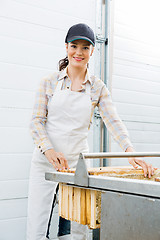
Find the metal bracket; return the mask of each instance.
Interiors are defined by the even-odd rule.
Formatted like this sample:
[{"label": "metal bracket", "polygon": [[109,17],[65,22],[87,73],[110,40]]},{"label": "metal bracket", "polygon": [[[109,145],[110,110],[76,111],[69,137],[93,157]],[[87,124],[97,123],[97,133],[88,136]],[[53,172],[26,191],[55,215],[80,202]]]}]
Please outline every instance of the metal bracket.
[{"label": "metal bracket", "polygon": [[100,119],[101,117],[99,111],[98,110],[94,112],[94,116],[96,119]]},{"label": "metal bracket", "polygon": [[80,153],[78,162],[76,168],[74,179],[74,184],[76,185],[88,187],[89,185],[89,180],[88,176],[89,177],[87,169],[85,162],[85,161],[84,157],[82,153]]},{"label": "metal bracket", "polygon": [[100,44],[105,43],[105,45],[108,45],[108,38],[103,37],[103,36],[98,34],[97,36],[96,34],[96,42],[100,43],[102,43]]}]

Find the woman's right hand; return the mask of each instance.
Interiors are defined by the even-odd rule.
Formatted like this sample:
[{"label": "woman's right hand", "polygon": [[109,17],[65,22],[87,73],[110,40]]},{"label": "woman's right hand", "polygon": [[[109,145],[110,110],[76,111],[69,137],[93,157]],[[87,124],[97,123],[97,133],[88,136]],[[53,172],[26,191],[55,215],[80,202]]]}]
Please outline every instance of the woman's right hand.
[{"label": "woman's right hand", "polygon": [[66,159],[63,154],[64,153],[54,151],[54,149],[50,149],[46,151],[44,152],[46,153],[44,153],[49,162],[50,162],[57,171],[61,171],[62,170],[67,169],[69,168],[68,163]]}]

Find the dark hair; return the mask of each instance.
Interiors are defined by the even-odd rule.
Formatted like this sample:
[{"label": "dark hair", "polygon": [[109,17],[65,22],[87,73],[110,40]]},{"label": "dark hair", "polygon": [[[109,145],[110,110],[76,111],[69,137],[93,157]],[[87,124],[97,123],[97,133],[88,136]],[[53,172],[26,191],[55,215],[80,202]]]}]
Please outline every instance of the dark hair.
[{"label": "dark hair", "polygon": [[69,63],[68,56],[66,56],[66,57],[60,60],[59,63],[59,71],[60,71],[66,68]]}]

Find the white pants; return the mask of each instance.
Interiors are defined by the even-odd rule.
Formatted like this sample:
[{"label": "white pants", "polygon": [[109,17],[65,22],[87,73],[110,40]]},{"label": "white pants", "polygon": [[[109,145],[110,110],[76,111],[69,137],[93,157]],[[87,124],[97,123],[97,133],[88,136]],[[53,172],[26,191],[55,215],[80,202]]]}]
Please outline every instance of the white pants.
[{"label": "white pants", "polygon": [[71,240],[87,240],[88,238],[88,227],[85,225],[79,224],[76,222],[71,222]]}]

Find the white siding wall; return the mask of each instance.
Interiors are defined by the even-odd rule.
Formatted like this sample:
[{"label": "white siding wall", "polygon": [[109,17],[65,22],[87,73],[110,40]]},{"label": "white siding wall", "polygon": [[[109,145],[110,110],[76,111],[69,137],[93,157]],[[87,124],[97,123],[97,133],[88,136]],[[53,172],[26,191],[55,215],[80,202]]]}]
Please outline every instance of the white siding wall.
[{"label": "white siding wall", "polygon": [[[132,143],[137,151],[160,151],[160,49],[159,44],[160,36],[158,31],[160,18],[158,10],[160,6],[159,2],[155,0],[154,3],[150,1],[126,0],[115,0],[114,25],[114,30],[113,37],[114,41],[113,46],[113,65],[112,88],[112,95],[120,116],[124,122],[129,131]],[[127,160],[112,160],[112,165],[127,165]],[[112,139],[111,146],[111,151],[120,151],[120,149],[116,143]],[[147,159],[147,162],[152,162],[154,166],[160,167],[160,160],[155,159]]]},{"label": "white siding wall", "polygon": [[[57,70],[57,61],[65,56],[64,40],[67,29],[72,25],[81,22],[85,22],[95,29],[95,0],[82,1],[74,0],[44,0],[2,0],[0,3],[0,120],[0,178],[0,240],[25,240],[28,185],[28,181],[31,157],[34,146],[29,131],[29,126],[35,95],[40,79],[53,71]],[[52,233],[52,237],[56,237],[56,229]]]}]

